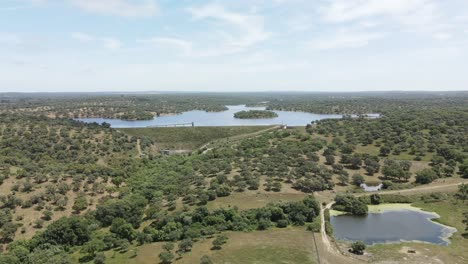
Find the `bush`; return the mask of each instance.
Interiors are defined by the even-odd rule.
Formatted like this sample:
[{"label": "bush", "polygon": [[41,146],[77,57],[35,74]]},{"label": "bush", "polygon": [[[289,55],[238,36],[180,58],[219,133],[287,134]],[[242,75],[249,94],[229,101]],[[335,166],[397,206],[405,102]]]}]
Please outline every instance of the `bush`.
[{"label": "bush", "polygon": [[417,173],[416,174],[416,183],[425,184],[431,183],[433,181],[438,178],[437,174],[431,169],[427,168],[422,170]]},{"label": "bush", "polygon": [[289,224],[289,222],[285,219],[281,219],[277,221],[277,227],[280,228],[284,228],[288,226]]},{"label": "bush", "polygon": [[105,253],[99,252],[101,253],[97,253],[94,259],[94,263],[97,264],[104,264],[106,259],[106,258],[104,254]]},{"label": "bush", "polygon": [[366,249],[366,244],[365,246],[364,242],[361,241],[358,241],[354,242],[351,246],[352,252],[356,254],[362,255],[365,249]]},{"label": "bush", "polygon": [[330,222],[326,221],[328,222],[325,222],[325,231],[327,235],[332,236],[333,234],[333,228]]},{"label": "bush", "polygon": [[174,255],[170,252],[166,251],[159,253],[159,257],[160,259],[162,264],[168,264],[172,263],[173,258],[174,260]]},{"label": "bush", "polygon": [[352,176],[352,180],[354,185],[359,186],[365,182],[364,177],[362,175],[358,174],[355,174]]},{"label": "bush", "polygon": [[228,239],[228,237],[224,235],[220,235],[218,236],[214,239],[212,243],[213,247],[212,249],[216,249],[217,250],[221,249],[222,245],[226,243]]},{"label": "bush", "polygon": [[316,232],[320,232],[321,228],[321,224],[320,221],[315,221],[312,223],[307,225],[307,231]]},{"label": "bush", "polygon": [[335,197],[335,202],[334,208],[338,210],[350,213],[354,215],[366,215],[368,211],[368,208],[366,203],[359,199],[351,195],[346,195],[340,194]]},{"label": "bush", "polygon": [[213,264],[213,263],[209,257],[210,256],[204,255],[200,260],[200,264]]}]

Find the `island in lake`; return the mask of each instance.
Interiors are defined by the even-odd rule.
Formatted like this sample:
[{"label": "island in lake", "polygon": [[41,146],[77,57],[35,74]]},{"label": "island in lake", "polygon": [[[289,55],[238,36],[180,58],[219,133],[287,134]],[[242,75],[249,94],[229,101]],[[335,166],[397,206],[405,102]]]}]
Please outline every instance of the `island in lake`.
[{"label": "island in lake", "polygon": [[274,111],[262,110],[250,110],[248,111],[244,111],[236,112],[234,115],[235,118],[244,119],[263,119],[274,118],[278,117],[277,113],[273,112]]}]

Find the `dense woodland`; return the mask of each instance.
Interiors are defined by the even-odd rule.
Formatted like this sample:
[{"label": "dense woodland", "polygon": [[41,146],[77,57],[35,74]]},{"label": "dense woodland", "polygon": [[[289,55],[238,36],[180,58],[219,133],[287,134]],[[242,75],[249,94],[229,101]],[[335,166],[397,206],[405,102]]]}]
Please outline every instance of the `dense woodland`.
[{"label": "dense woodland", "polygon": [[241,111],[234,114],[235,119],[236,118],[243,119],[261,119],[274,118],[279,116],[274,112],[265,110],[251,110],[249,111]]},{"label": "dense woodland", "polygon": [[[319,207],[312,195],[301,201],[273,203],[261,208],[242,210],[235,208],[206,209],[210,202],[236,193],[251,192],[280,192],[285,188],[291,188],[299,193],[311,194],[320,191],[342,190],[350,192],[360,192],[359,184],[378,180],[388,189],[406,188],[450,177],[468,177],[468,111],[465,97],[430,97],[417,101],[411,97],[406,100],[382,99],[380,108],[369,99],[338,99],[332,104],[343,106],[340,111],[356,113],[362,110],[383,113],[378,119],[346,116],[342,119],[324,120],[308,124],[301,128],[281,129],[231,143],[219,144],[216,148],[195,150],[187,155],[164,156],[155,151],[154,145],[158,143],[153,138],[113,129],[106,124],[87,124],[63,118],[86,105],[93,104],[122,102],[122,109],[97,108],[112,116],[132,109],[153,112],[153,103],[167,102],[160,112],[184,111],[193,107],[211,111],[221,110],[224,104],[238,100],[243,97],[225,98],[216,103],[215,97],[191,98],[166,95],[140,103],[135,101],[128,106],[128,96],[73,99],[68,97],[51,100],[41,97],[31,99],[19,97],[2,101],[0,120],[0,236],[4,252],[0,257],[0,263],[72,263],[71,253],[78,252],[83,261],[103,258],[101,252],[108,250],[125,251],[129,246],[162,241],[177,242],[182,252],[189,251],[192,244],[202,237],[220,236],[218,246],[225,242],[220,234],[226,231],[248,231],[312,223],[318,214]],[[335,208],[359,215],[368,213],[366,204],[402,199],[393,197],[371,197],[367,200],[339,194]],[[257,95],[243,103],[263,102],[265,95]],[[290,101],[289,107],[302,105],[301,111],[308,108],[299,101]],[[96,115],[100,110],[93,110],[87,114]],[[138,148],[148,155],[139,155]],[[280,106],[272,101],[270,107]],[[466,189],[459,197],[466,197]],[[181,104],[187,100],[193,104]],[[325,107],[319,112],[328,112]]]},{"label": "dense woodland", "polygon": [[0,112],[14,112],[40,114],[52,117],[82,118],[87,117],[117,118],[131,120],[147,120],[162,114],[177,113],[193,110],[216,111],[223,111],[227,109],[225,105],[234,105],[245,104],[251,106],[265,106],[269,110],[279,110],[300,111],[324,114],[355,114],[386,113],[398,110],[437,109],[443,108],[464,109],[468,102],[468,92],[372,92],[352,93],[298,93],[183,93],[177,94],[170,93],[114,94],[96,93],[63,93],[29,94],[5,93],[0,95]]}]

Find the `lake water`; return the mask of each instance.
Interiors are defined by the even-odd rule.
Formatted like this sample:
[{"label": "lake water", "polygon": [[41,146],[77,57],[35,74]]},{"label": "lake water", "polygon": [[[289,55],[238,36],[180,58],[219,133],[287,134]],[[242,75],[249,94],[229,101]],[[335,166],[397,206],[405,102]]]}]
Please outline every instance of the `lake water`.
[{"label": "lake water", "polygon": [[111,127],[118,128],[126,128],[145,127],[165,125],[169,125],[194,122],[195,126],[243,126],[284,124],[290,126],[304,126],[314,121],[330,118],[341,118],[343,115],[329,114],[318,114],[301,112],[283,111],[273,111],[278,114],[278,117],[269,119],[240,119],[234,118],[234,113],[245,110],[264,110],[264,107],[247,107],[244,105],[238,105],[236,106],[227,106],[228,110],[220,112],[190,111],[175,115],[157,117],[152,120],[129,121],[117,119],[91,118],[86,118],[74,119],[76,120],[91,123],[93,122],[100,123],[106,122],[111,124]]},{"label": "lake water", "polygon": [[370,186],[364,183],[359,186],[363,189],[365,190],[363,191],[369,192],[373,192],[381,190],[383,188],[383,184],[381,184],[374,186]]},{"label": "lake water", "polygon": [[332,216],[330,220],[333,227],[334,237],[340,240],[355,241],[360,240],[369,245],[380,243],[387,243],[407,241],[417,241],[443,245],[447,245],[450,243],[447,238],[457,230],[431,221],[430,218],[438,218],[438,215],[430,213],[410,210],[391,210],[378,213],[370,213],[366,216],[362,217],[347,215]]}]

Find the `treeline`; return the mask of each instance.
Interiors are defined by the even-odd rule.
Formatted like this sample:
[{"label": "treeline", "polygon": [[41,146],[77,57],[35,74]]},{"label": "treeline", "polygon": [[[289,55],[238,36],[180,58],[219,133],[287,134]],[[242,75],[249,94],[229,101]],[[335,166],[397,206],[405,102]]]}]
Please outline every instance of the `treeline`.
[{"label": "treeline", "polygon": [[307,94],[291,94],[283,96],[280,98],[274,98],[266,103],[268,110],[297,111],[325,114],[369,114],[373,113],[388,114],[395,111],[411,111],[423,109],[427,110],[448,109],[464,109],[468,103],[468,93],[464,92],[439,93],[409,92],[382,92],[364,93]]},{"label": "treeline", "polygon": [[[178,113],[186,111],[195,110],[213,111],[215,112],[227,110],[224,103],[217,100],[218,96],[214,96],[195,94],[165,94],[131,95],[127,94],[123,95],[113,94],[47,94],[34,94],[16,95],[12,94],[5,98],[0,105],[0,112],[14,112],[23,114],[38,115],[44,115],[61,118],[84,118],[89,117],[112,118],[116,118],[128,120],[148,120],[165,113]],[[230,98],[224,98],[224,102],[230,102]]]},{"label": "treeline", "polygon": [[33,114],[41,114],[59,117],[77,118],[82,117],[95,117],[133,119],[147,119],[155,115],[167,113],[178,113],[191,110],[220,111],[227,110],[226,105],[235,105],[246,104],[250,106],[265,106],[269,110],[277,110],[300,111],[325,114],[360,114],[379,113],[386,114],[396,111],[404,110],[411,111],[421,109],[463,109],[468,103],[468,94],[464,92],[447,92],[443,93],[417,92],[363,92],[359,93],[207,93],[185,93],[171,94],[167,93],[155,94],[107,94],[103,93],[87,94],[83,93],[67,94],[14,94],[0,94],[0,112],[17,112]]},{"label": "treeline", "polygon": [[[31,240],[17,241],[10,244],[8,253],[0,256],[0,263],[71,263],[68,254],[73,247],[80,246],[80,251],[86,255],[84,259],[89,260],[95,258],[98,252],[112,249],[123,250],[128,249],[131,242],[136,241],[141,244],[159,241],[180,241],[179,248],[185,245],[190,247],[195,242],[202,237],[212,237],[214,234],[228,230],[240,231],[259,230],[265,230],[271,227],[285,228],[289,225],[302,225],[313,222],[314,218],[319,214],[319,205],[311,195],[302,201],[270,204],[262,208],[239,211],[235,209],[218,209],[210,212],[206,207],[199,207],[192,211],[186,212],[178,212],[168,215],[156,215],[148,218],[154,221],[141,232],[136,230],[143,220],[143,209],[148,203],[144,198],[133,195],[129,195],[122,199],[101,205],[95,211],[83,216],[64,217],[51,224],[43,232],[36,234]],[[109,232],[104,233],[99,231],[103,227],[109,227]]]},{"label": "treeline", "polygon": [[335,203],[332,208],[339,211],[350,213],[349,214],[362,216],[368,214],[368,205],[376,205],[386,203],[411,203],[415,201],[415,197],[408,196],[389,194],[374,194],[363,196],[358,197],[348,194],[339,193],[335,198]]}]

